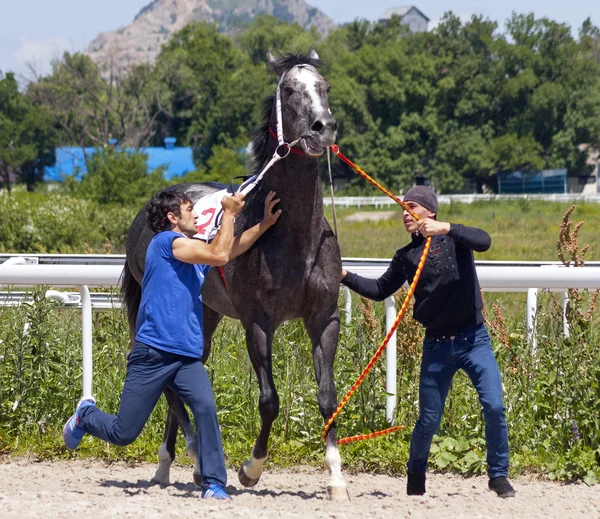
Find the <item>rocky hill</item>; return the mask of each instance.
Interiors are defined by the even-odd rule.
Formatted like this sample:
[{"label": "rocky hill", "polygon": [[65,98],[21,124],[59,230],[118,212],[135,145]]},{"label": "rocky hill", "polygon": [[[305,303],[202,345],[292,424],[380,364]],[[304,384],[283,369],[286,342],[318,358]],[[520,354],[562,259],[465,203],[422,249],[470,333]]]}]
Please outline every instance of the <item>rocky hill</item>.
[{"label": "rocky hill", "polygon": [[154,0],[137,14],[132,23],[115,31],[100,33],[90,44],[86,52],[97,62],[104,63],[112,61],[119,67],[125,67],[142,62],[152,62],[160,50],[161,45],[169,40],[171,35],[193,21],[215,21],[225,33],[241,21],[249,21],[260,13],[265,13],[290,22],[294,22],[307,29],[314,27],[324,36],[337,25],[319,9],[310,6],[303,0]]}]

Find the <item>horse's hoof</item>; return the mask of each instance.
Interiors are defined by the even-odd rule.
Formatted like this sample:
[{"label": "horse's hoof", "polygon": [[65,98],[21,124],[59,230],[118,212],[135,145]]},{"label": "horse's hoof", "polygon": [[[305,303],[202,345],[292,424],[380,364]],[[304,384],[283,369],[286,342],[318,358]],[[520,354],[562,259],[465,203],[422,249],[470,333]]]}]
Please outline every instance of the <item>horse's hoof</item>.
[{"label": "horse's hoof", "polygon": [[334,501],[349,501],[350,497],[346,486],[327,486],[327,499]]},{"label": "horse's hoof", "polygon": [[248,476],[243,468],[251,463],[247,460],[245,460],[238,472],[238,477],[241,484],[245,487],[252,487],[256,485],[260,479],[260,477],[253,479]]},{"label": "horse's hoof", "polygon": [[165,479],[161,477],[155,475],[151,480],[152,485],[153,484],[158,485],[164,488],[170,486],[170,480],[169,478]]}]

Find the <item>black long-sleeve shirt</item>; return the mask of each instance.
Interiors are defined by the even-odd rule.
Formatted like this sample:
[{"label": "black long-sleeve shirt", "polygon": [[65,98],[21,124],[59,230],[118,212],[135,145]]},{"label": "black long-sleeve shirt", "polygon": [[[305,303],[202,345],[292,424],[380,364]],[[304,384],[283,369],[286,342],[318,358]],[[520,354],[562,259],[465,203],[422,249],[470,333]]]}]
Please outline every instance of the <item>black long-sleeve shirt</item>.
[{"label": "black long-sleeve shirt", "polygon": [[[473,257],[473,250],[484,253],[491,245],[491,237],[483,230],[458,224],[450,224],[449,234],[433,236],[430,250],[415,291],[414,318],[424,326],[428,336],[455,335],[483,322],[481,294]],[[378,279],[367,278],[348,272],[341,283],[363,296],[374,300],[381,301],[393,294],[407,281],[411,282],[415,274],[424,247],[425,239],[413,233],[411,243],[397,251],[387,271]]]}]

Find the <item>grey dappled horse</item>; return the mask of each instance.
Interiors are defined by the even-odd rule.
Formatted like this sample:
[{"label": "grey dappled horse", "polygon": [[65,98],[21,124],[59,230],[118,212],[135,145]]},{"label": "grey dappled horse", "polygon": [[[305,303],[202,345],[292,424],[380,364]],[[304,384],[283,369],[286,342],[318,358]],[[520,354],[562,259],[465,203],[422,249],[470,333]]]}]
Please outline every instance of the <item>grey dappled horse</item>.
[{"label": "grey dappled horse", "polygon": [[[279,400],[272,374],[272,343],[274,332],[285,321],[301,317],[310,337],[317,384],[319,409],[325,420],[335,411],[337,400],[333,377],[333,366],[340,326],[337,306],[341,268],[341,260],[338,242],[323,214],[323,199],[318,160],[324,148],[335,143],[337,124],[328,106],[328,83],[317,73],[318,57],[314,49],[307,58],[289,54],[276,59],[269,55],[272,70],[280,76],[281,124],[286,142],[299,141],[292,153],[277,162],[267,171],[258,187],[247,195],[245,207],[235,224],[236,236],[263,218],[265,196],[272,190],[276,192],[283,212],[277,223],[264,234],[251,249],[224,266],[225,286],[216,267],[210,270],[203,287],[205,349],[203,361],[209,356],[212,335],[223,315],[239,319],[245,329],[248,352],[260,386],[259,409],[262,425],[252,452],[252,459],[244,462],[239,471],[240,482],[246,487],[258,483],[267,454],[267,444],[272,424],[279,412]],[[139,304],[146,249],[153,235],[148,227],[143,209],[136,217],[127,236],[127,258],[124,275],[123,292],[128,311],[130,327],[133,333]],[[187,451],[197,461],[193,479],[199,484],[200,475],[193,428],[183,404],[170,389],[165,391],[169,407],[164,442],[159,451],[159,466],[154,481],[169,485],[169,469],[175,454],[175,441],[179,422],[186,438]],[[276,95],[265,102],[265,125],[253,132],[252,147],[256,172],[261,171],[278,149]],[[328,490],[333,498],[348,498],[342,472],[335,425],[327,433],[325,459],[331,474]],[[172,187],[184,189],[194,203],[201,197],[226,186],[213,183],[190,183]]]}]

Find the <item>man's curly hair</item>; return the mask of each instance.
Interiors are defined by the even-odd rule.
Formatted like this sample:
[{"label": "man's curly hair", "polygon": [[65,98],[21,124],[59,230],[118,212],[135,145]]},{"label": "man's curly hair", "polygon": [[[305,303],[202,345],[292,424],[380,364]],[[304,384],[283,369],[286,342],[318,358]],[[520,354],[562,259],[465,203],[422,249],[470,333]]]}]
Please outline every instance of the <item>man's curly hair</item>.
[{"label": "man's curly hair", "polygon": [[180,207],[182,203],[192,203],[191,199],[181,190],[171,188],[167,188],[157,193],[149,202],[146,207],[146,215],[147,221],[151,229],[155,234],[169,229],[172,225],[167,216],[170,212],[179,217],[181,216]]}]

